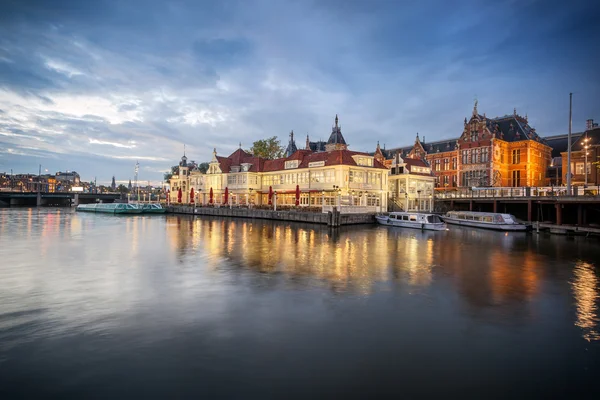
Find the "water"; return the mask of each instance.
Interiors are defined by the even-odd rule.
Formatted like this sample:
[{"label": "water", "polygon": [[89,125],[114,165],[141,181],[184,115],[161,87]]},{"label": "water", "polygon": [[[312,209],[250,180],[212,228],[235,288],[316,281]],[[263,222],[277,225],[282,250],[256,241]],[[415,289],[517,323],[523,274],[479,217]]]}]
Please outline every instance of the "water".
[{"label": "water", "polygon": [[355,226],[333,230],[318,226],[261,221],[163,216],[107,216],[48,209],[0,209],[0,398],[34,397],[117,398],[230,397],[237,398],[301,398],[386,395],[405,398],[442,397],[482,398],[567,396],[574,398],[594,396],[600,367],[600,313],[599,240],[461,229],[432,233],[375,226]]}]

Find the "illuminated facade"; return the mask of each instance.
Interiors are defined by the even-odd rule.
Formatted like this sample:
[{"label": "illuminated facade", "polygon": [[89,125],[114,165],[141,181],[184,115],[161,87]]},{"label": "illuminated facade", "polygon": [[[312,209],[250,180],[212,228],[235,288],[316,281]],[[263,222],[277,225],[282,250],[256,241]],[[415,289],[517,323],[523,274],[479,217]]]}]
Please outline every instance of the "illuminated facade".
[{"label": "illuminated facade", "polygon": [[[592,186],[600,185],[600,171],[598,163],[600,160],[600,127],[592,121],[591,125],[582,135],[572,142],[571,161],[572,184],[576,186],[581,186],[585,185]],[[563,181],[566,182],[566,178],[568,162],[568,157],[567,152],[561,152]]]},{"label": "illuminated facade", "polygon": [[[273,160],[267,160],[249,154],[240,148],[227,157],[218,156],[215,148],[206,174],[189,172],[180,163],[179,174],[171,180],[171,201],[177,201],[177,192],[179,187],[189,194],[191,185],[195,185],[195,202],[202,204],[260,205],[272,203],[276,199],[277,205],[288,206],[296,205],[296,189],[300,192],[299,205],[304,207],[341,204],[376,207],[381,210],[387,208],[387,168],[372,155],[367,153],[350,151],[343,136],[337,115],[332,132],[324,148],[320,145],[316,152],[312,148],[313,143],[307,140],[307,148],[298,150],[291,134],[288,150],[295,149],[292,155]],[[182,197],[183,204],[189,202],[189,198]],[[195,179],[200,183],[194,184]]]},{"label": "illuminated facade", "polygon": [[515,109],[512,115],[490,118],[478,113],[476,101],[470,121],[465,118],[463,132],[459,138],[429,143],[420,140],[418,134],[413,147],[392,150],[388,153],[400,152],[405,157],[424,160],[430,165],[436,178],[436,190],[444,190],[459,187],[479,187],[483,186],[508,187],[541,186],[546,185],[546,174],[551,162],[551,147],[535,131],[528,123],[528,119],[517,114]]}]

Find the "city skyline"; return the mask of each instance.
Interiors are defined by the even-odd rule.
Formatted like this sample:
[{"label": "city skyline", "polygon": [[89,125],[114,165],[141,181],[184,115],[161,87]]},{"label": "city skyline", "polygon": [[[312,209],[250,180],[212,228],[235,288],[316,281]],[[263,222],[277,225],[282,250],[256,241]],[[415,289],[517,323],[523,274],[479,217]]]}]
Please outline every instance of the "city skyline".
[{"label": "city skyline", "polygon": [[492,117],[516,112],[525,115],[541,136],[564,134],[568,129],[568,93],[574,92],[573,132],[584,131],[586,118],[600,119],[600,80],[595,67],[600,56],[594,52],[596,7],[590,2],[505,1],[493,5],[467,0],[451,6],[430,2],[408,5],[385,2],[276,2],[258,1],[139,3],[61,1],[50,4],[10,2],[3,7],[0,47],[0,172],[37,173],[39,164],[50,171],[77,170],[84,181],[97,177],[98,183],[109,184],[114,174],[120,182],[133,179],[135,162],[140,161],[140,181],[161,182],[163,173],[181,157],[185,143],[189,158],[198,162],[209,161],[213,147],[222,155],[229,155],[241,144],[248,149],[254,140],[277,135],[284,146],[292,129],[301,145],[307,133],[312,140],[326,140],[336,112],[345,136],[354,151],[374,151],[377,140],[389,147],[411,145],[417,132],[429,141],[458,137],[477,97],[480,112]]}]

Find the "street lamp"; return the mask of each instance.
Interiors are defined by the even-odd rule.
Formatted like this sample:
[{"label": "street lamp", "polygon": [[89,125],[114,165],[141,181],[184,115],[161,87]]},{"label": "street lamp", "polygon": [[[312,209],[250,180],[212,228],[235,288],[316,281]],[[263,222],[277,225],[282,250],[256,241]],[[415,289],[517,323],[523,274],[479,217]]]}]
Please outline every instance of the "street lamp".
[{"label": "street lamp", "polygon": [[274,191],[274,203],[273,201],[274,207],[274,211],[278,210],[277,209],[277,191]]},{"label": "street lamp", "polygon": [[589,139],[586,133],[586,137],[584,140],[585,161],[584,168],[585,180],[584,184],[584,188],[587,188],[588,178],[587,160],[589,144],[588,143]]},{"label": "street lamp", "polygon": [[418,197],[417,210],[419,213],[420,209],[420,196],[421,190],[417,190]]}]

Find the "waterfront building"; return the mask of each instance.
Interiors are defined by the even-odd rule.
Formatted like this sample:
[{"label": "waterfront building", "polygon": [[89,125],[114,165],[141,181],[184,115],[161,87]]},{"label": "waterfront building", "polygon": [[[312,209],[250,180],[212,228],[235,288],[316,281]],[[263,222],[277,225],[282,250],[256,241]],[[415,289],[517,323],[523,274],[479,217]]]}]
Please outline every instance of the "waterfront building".
[{"label": "waterfront building", "polygon": [[[572,138],[571,153],[571,162],[572,184],[575,186],[595,186],[600,184],[600,176],[597,162],[600,162],[600,127],[592,120],[588,120],[586,125],[587,129],[575,139]],[[562,169],[562,177],[566,183],[567,163],[568,158],[567,149],[561,153]]]},{"label": "waterfront building", "polygon": [[178,165],[173,172],[173,174],[169,180],[169,185],[170,189],[169,196],[169,201],[172,203],[179,203],[179,191],[181,188],[181,203],[187,204],[192,202],[196,203],[201,195],[204,183],[203,173],[198,169],[198,165],[193,161],[188,163],[185,152]]},{"label": "waterfront building", "polygon": [[[402,158],[398,152],[392,160],[386,160],[386,165],[390,168],[388,178],[388,191],[389,199],[396,208],[406,211],[433,211],[434,191],[436,178],[432,173],[430,165],[425,161],[419,158]],[[379,146],[376,152],[380,151]]]},{"label": "waterfront building", "polygon": [[[285,157],[272,160],[256,157],[240,148],[227,157],[218,156],[215,148],[206,174],[198,174],[197,179],[201,182],[195,190],[200,204],[265,205],[276,201],[277,205],[288,206],[296,205],[296,191],[300,191],[299,206],[303,207],[341,204],[371,206],[383,211],[387,206],[387,179],[388,169],[371,154],[349,150],[336,116],[328,142],[310,142],[308,136],[305,149],[298,149],[291,133]],[[188,172],[180,163],[179,173],[171,179],[171,201],[177,201],[177,191],[180,186],[183,192],[189,191],[189,181],[185,177]],[[184,197],[181,202],[188,202]]]},{"label": "waterfront building", "polygon": [[484,186],[507,187],[542,186],[546,184],[546,174],[551,162],[551,147],[528,123],[528,118],[518,115],[515,109],[512,115],[506,115],[502,117],[490,118],[478,113],[476,102],[470,119],[465,118],[463,132],[459,138],[429,143],[425,143],[425,138],[421,141],[418,134],[412,147],[399,148],[388,151],[387,158],[391,159],[396,152],[405,158],[419,159],[424,161],[431,167],[436,179],[436,190],[446,190],[458,187],[473,187]]}]

